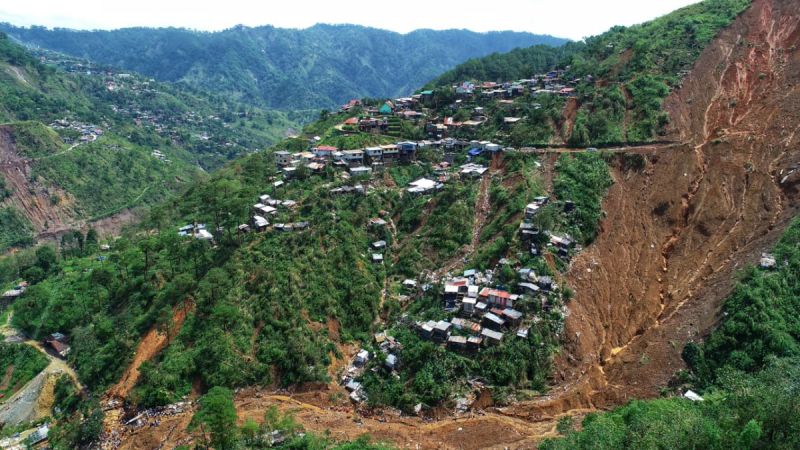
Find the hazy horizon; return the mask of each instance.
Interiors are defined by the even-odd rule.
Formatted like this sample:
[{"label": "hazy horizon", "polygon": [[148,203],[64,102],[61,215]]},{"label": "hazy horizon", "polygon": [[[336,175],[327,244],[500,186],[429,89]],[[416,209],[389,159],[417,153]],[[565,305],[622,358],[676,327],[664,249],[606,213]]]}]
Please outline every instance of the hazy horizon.
[{"label": "hazy horizon", "polygon": [[480,8],[484,5],[465,6],[464,2],[452,3],[409,0],[401,4],[382,4],[360,0],[324,3],[310,0],[295,0],[291,5],[255,4],[240,0],[223,2],[175,0],[169,1],[141,0],[134,5],[127,2],[110,3],[97,0],[81,0],[66,2],[51,0],[34,0],[0,7],[0,21],[19,26],[38,26],[68,28],[78,30],[110,30],[135,27],[184,28],[199,31],[219,31],[241,25],[250,27],[271,26],[280,28],[303,29],[319,24],[338,25],[357,25],[404,33],[422,29],[444,30],[465,29],[476,32],[511,31],[548,35],[576,40],[601,33],[616,25],[631,25],[652,19],[693,3],[698,0],[662,0],[656,3],[637,0],[614,0],[603,2],[592,0],[576,0],[567,4],[537,0],[508,0],[500,8]]}]

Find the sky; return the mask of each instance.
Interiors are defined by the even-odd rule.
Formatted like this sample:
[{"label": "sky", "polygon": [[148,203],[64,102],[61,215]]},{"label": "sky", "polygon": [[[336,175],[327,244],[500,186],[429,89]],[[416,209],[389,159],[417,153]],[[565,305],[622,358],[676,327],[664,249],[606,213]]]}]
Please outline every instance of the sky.
[{"label": "sky", "polygon": [[221,30],[239,24],[251,26],[268,25],[287,28],[304,28],[319,23],[350,23],[391,30],[403,33],[422,28],[441,29],[464,28],[476,31],[511,30],[553,35],[577,40],[600,33],[615,25],[630,25],[646,21],[697,1],[693,0],[504,0],[499,2],[466,0],[457,1],[405,0],[145,0],[34,0],[12,1],[4,0],[0,5],[0,21],[24,26],[35,25],[81,29],[113,29],[134,26],[166,27],[172,26],[211,31]]}]

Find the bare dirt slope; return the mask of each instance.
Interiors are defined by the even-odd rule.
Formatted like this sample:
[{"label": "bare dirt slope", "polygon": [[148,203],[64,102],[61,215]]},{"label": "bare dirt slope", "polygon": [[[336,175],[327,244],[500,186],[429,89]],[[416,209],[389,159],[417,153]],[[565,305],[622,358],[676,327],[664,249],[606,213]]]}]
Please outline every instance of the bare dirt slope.
[{"label": "bare dirt slope", "polygon": [[179,332],[188,313],[192,310],[193,306],[190,302],[184,302],[173,308],[173,315],[172,322],[168,330],[162,330],[155,326],[149,330],[142,339],[137,348],[132,361],[125,371],[119,382],[108,391],[108,396],[121,399],[125,399],[136,384],[140,374],[139,369],[143,363],[150,360],[168,345],[171,341]]},{"label": "bare dirt slope", "polygon": [[686,143],[647,157],[646,169],[636,172],[615,171],[615,183],[603,203],[607,215],[596,243],[578,257],[567,276],[577,295],[570,305],[566,328],[565,355],[560,359],[557,377],[561,385],[548,400],[516,406],[512,413],[534,418],[576,407],[611,407],[632,398],[655,396],[676,371],[684,367],[680,355],[683,345],[706,334],[716,324],[723,299],[730,293],[735,271],[755,262],[760,252],[774,243],[797,210],[797,178],[784,178],[800,159],[800,52],[800,2],[784,0],[758,0],[705,50],[685,84],[664,103],[671,116],[671,138]]},{"label": "bare dirt slope", "polygon": [[[112,235],[118,233],[123,227],[136,219],[136,215],[130,210],[125,210],[115,215],[91,222],[82,218],[74,197],[56,186],[47,186],[31,179],[35,162],[19,154],[14,143],[10,127],[0,125],[0,176],[5,180],[6,186],[11,192],[11,196],[5,200],[0,202],[0,206],[13,206],[31,222],[37,240],[54,240],[73,228],[86,232],[90,226],[103,235]],[[51,200],[55,195],[61,200],[55,205]]]},{"label": "bare dirt slope", "polygon": [[[9,127],[0,125],[0,175],[5,179],[7,187],[12,193],[11,197],[4,202],[15,207],[29,219],[37,232],[44,232],[57,229],[61,224],[73,222],[76,215],[74,199],[64,191],[39,185],[30,180],[32,169],[31,161],[18,153]],[[50,199],[52,195],[57,195],[63,200],[57,205],[53,205]]]}]

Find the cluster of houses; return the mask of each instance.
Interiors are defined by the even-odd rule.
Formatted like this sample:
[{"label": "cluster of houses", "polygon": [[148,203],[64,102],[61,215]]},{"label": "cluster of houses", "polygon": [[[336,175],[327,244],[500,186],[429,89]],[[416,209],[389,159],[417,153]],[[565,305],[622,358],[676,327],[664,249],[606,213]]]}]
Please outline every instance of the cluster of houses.
[{"label": "cluster of houses", "polygon": [[[120,103],[110,106],[115,113],[130,118],[139,126],[149,126],[160,135],[180,139],[187,126],[197,130],[206,130],[213,127],[231,128],[231,124],[214,115],[203,115],[190,110],[180,114],[170,111],[149,110],[140,99],[149,99],[160,92],[154,78],[145,78],[129,73],[119,72],[113,68],[79,61],[74,58],[42,50],[34,50],[43,62],[55,65],[69,72],[101,78],[108,92],[128,92],[134,94],[114,97]],[[86,125],[64,120],[55,122],[51,127],[64,129],[69,128],[81,132],[80,142],[91,142],[102,134],[102,129],[92,125]],[[220,136],[217,143],[228,148],[240,147],[248,151],[253,151],[236,142],[226,141]],[[213,137],[206,131],[192,134],[194,138],[208,142]],[[65,142],[69,144],[73,143],[71,138],[64,138]]]},{"label": "cluster of houses", "polygon": [[346,125],[358,126],[360,130],[364,123],[372,121],[386,123],[389,116],[394,116],[406,119],[418,119],[426,116],[421,110],[424,105],[429,103],[433,96],[433,90],[426,90],[408,97],[397,98],[393,100],[387,100],[378,105],[369,106],[365,105],[358,99],[352,99],[340,108],[340,112],[350,112],[355,108],[360,108],[365,117],[361,119],[357,119],[345,124]]},{"label": "cluster of houses", "polygon": [[12,434],[7,437],[0,439],[0,449],[9,450],[22,450],[34,448],[47,448],[44,443],[47,441],[50,429],[48,421],[31,429],[21,432]]},{"label": "cluster of houses", "polygon": [[159,150],[153,150],[151,153],[152,156],[161,161],[166,163],[170,163],[171,162],[164,153]]},{"label": "cluster of houses", "polygon": [[240,224],[237,230],[241,233],[246,233],[252,230],[258,232],[265,232],[271,225],[273,230],[286,232],[293,231],[302,231],[308,229],[310,225],[308,221],[296,222],[286,222],[271,224],[267,217],[273,217],[277,215],[280,210],[292,211],[297,208],[298,204],[296,201],[288,199],[281,200],[273,198],[267,194],[259,196],[259,202],[253,205],[253,214],[249,224]]},{"label": "cluster of houses", "polygon": [[384,261],[384,256],[383,252],[384,252],[387,246],[387,242],[384,240],[378,240],[370,244],[372,253],[371,256],[372,262],[378,264],[382,264]]},{"label": "cluster of houses", "polygon": [[335,146],[321,145],[312,147],[310,151],[294,153],[283,151],[274,152],[275,163],[278,169],[282,171],[285,177],[290,178],[297,170],[299,166],[306,166],[311,172],[318,173],[324,170],[328,165],[348,170],[353,175],[361,175],[370,173],[373,168],[400,163],[407,163],[416,159],[417,150],[421,147],[421,143],[409,141],[402,141],[397,143],[349,150],[340,150]]},{"label": "cluster of houses", "polygon": [[527,338],[532,319],[514,307],[520,303],[535,298],[537,294],[544,294],[556,288],[550,277],[538,277],[529,269],[524,269],[525,277],[520,285],[521,293],[515,294],[503,289],[491,287],[491,271],[485,274],[472,270],[466,270],[462,276],[449,279],[444,284],[443,302],[445,310],[455,315],[448,320],[430,321],[421,321],[416,323],[416,329],[422,338],[446,345],[450,349],[458,351],[477,352],[483,346],[500,344],[510,334],[523,339]]},{"label": "cluster of houses", "polygon": [[359,194],[364,195],[367,191],[366,187],[362,184],[357,184],[353,185],[346,185],[333,188],[329,191],[332,196],[335,196],[351,194]]},{"label": "cluster of houses", "polygon": [[[355,402],[359,403],[367,400],[367,395],[364,391],[362,384],[357,380],[364,372],[366,365],[374,356],[366,349],[362,348],[358,352],[350,365],[346,369],[341,379],[341,383],[349,393],[350,399]],[[375,343],[383,356],[383,368],[390,373],[397,369],[399,364],[398,353],[403,349],[402,344],[384,331],[374,334]],[[372,370],[380,370],[380,367],[376,367]]]},{"label": "cluster of houses", "polygon": [[[267,194],[259,196],[259,202],[252,206],[252,214],[249,223],[239,224],[236,231],[241,234],[247,233],[252,231],[259,232],[263,232],[269,229],[282,232],[301,231],[306,230],[310,227],[310,223],[306,221],[294,222],[279,222],[273,223],[269,220],[274,219],[281,210],[291,212],[296,209],[298,205],[296,201],[288,199],[281,200],[273,198]],[[198,240],[213,241],[214,235],[206,229],[206,225],[201,223],[192,223],[179,228],[177,235],[187,237],[193,237]],[[279,187],[284,182],[280,181],[273,185]]]},{"label": "cluster of houses", "polygon": [[212,241],[214,237],[213,234],[206,229],[206,225],[201,223],[192,223],[180,227],[178,231],[178,235],[184,237],[188,237],[190,236],[196,239],[206,241]]},{"label": "cluster of houses", "polygon": [[[55,130],[72,130],[77,131],[80,135],[78,142],[83,143],[95,141],[98,137],[103,135],[104,131],[98,126],[91,124],[87,124],[77,121],[72,121],[65,119],[59,119],[48,125]],[[64,137],[63,139],[65,143],[70,144],[75,142],[71,137]]]},{"label": "cluster of houses", "polygon": [[[503,146],[487,141],[461,141],[450,138],[436,141],[403,141],[392,144],[349,150],[340,150],[336,147],[325,145],[315,145],[309,151],[293,153],[286,151],[274,151],[275,164],[286,179],[294,177],[299,167],[304,166],[312,173],[320,173],[330,166],[346,170],[350,176],[368,176],[387,165],[398,163],[407,163],[415,160],[418,150],[428,148],[445,150],[444,160],[434,168],[437,174],[444,175],[454,162],[457,151],[465,149],[470,160],[485,152],[496,153],[503,150]],[[437,181],[424,179],[414,181],[408,188],[408,192],[414,194],[425,193],[442,188],[443,177]],[[488,169],[482,165],[471,162],[459,167],[461,178],[480,178]],[[364,187],[360,185],[338,188],[330,190],[332,194],[364,193]]]},{"label": "cluster of houses", "polygon": [[529,79],[501,82],[486,81],[478,83],[466,81],[451,87],[457,98],[464,99],[474,99],[478,98],[493,99],[512,99],[528,93],[532,95],[551,94],[566,96],[574,96],[576,87],[581,83],[582,79],[566,79],[564,70],[553,70],[546,73],[535,75]]},{"label": "cluster of houses", "polygon": [[[59,331],[51,334],[43,340],[42,344],[47,348],[51,350],[57,355],[62,358],[65,358],[69,353],[70,347],[67,343],[67,337]],[[2,294],[2,307],[7,307],[9,304],[23,295],[29,285],[26,281],[22,281],[10,289],[6,291]]]},{"label": "cluster of houses", "polygon": [[[556,249],[559,256],[567,257],[572,249],[576,247],[576,243],[572,237],[566,234],[562,235],[553,234],[540,229],[534,221],[536,217],[545,205],[549,203],[549,198],[544,196],[534,198],[534,201],[526,206],[524,218],[519,227],[522,241],[529,245],[531,254],[535,256],[539,255],[541,251],[540,246],[546,238],[546,243]],[[575,206],[574,202],[568,200],[564,202],[564,211],[568,213],[575,210]]]},{"label": "cluster of houses", "polygon": [[[525,95],[536,97],[542,95],[556,95],[564,97],[573,97],[577,95],[576,87],[582,82],[592,80],[572,79],[567,79],[564,70],[555,70],[542,74],[538,74],[529,79],[501,82],[487,81],[475,83],[470,81],[465,81],[450,88],[456,99],[450,108],[454,110],[462,110],[467,103],[482,105],[492,101],[501,106],[512,106],[515,98]],[[469,118],[460,121],[451,116],[432,117],[425,125],[425,131],[429,136],[438,137],[445,137],[459,129],[480,126],[488,120],[484,106],[475,106],[469,110]],[[512,126],[525,118],[521,117],[505,116],[503,120],[503,125]],[[533,104],[538,108],[542,105]]]}]

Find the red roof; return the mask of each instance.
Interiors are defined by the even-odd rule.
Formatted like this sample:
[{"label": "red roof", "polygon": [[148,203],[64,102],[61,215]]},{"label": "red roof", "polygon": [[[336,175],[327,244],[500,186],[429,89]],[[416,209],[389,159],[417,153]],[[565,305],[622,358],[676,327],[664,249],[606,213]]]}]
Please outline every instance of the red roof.
[{"label": "red roof", "polygon": [[352,117],[345,120],[344,124],[347,125],[354,125],[358,124],[358,120],[356,117]]},{"label": "red roof", "polygon": [[326,152],[334,152],[338,150],[338,148],[333,146],[322,145],[317,147],[317,151]]},{"label": "red roof", "polygon": [[47,342],[54,350],[60,354],[64,353],[67,350],[69,350],[69,346],[63,343],[56,340],[48,340]]},{"label": "red roof", "polygon": [[488,288],[484,287],[479,294],[479,296],[484,297],[489,297],[489,296],[507,299],[511,299],[511,295],[509,292],[501,290]]}]

